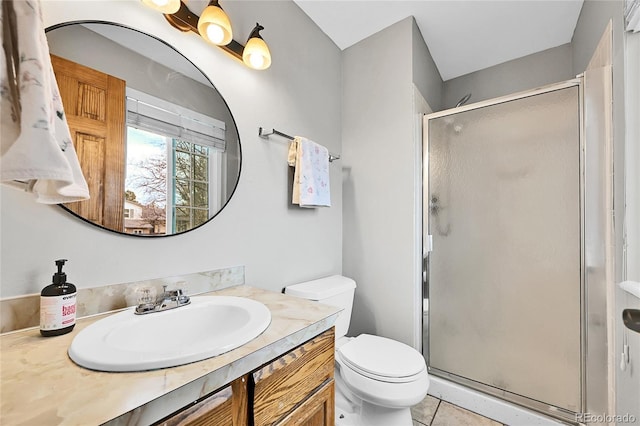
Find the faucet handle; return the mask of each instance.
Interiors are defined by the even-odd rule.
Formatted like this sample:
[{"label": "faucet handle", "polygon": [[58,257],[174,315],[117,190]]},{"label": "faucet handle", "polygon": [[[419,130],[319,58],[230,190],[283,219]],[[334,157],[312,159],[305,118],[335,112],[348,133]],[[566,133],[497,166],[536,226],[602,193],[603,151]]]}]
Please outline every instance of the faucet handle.
[{"label": "faucet handle", "polygon": [[174,298],[182,295],[183,293],[182,289],[177,289],[167,290],[165,289],[164,293],[164,297],[167,298]]},{"label": "faucet handle", "polygon": [[165,290],[163,297],[166,299],[177,300],[175,301],[185,302],[189,300],[189,297],[185,295],[183,289],[179,288],[171,290]]},{"label": "faucet handle", "polygon": [[185,291],[181,288],[179,288],[175,290],[175,299],[178,303],[180,306],[185,305],[190,303],[190,297],[183,292]]}]

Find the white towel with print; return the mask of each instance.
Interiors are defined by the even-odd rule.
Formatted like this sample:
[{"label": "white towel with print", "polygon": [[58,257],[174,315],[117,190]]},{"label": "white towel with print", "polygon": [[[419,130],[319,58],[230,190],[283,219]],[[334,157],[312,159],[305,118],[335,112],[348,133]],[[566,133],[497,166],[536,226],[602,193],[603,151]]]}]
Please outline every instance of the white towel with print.
[{"label": "white towel with print", "polygon": [[51,63],[42,20],[40,2],[36,0],[3,0],[2,14],[3,46],[0,64],[1,103],[0,108],[0,180],[4,183],[15,185],[17,181],[25,182],[40,203],[52,204],[89,199],[89,191],[74,148]]},{"label": "white towel with print", "polygon": [[292,200],[293,204],[297,204],[303,207],[330,207],[329,153],[327,148],[303,137],[296,136],[290,146],[289,155],[289,164],[295,166]]}]

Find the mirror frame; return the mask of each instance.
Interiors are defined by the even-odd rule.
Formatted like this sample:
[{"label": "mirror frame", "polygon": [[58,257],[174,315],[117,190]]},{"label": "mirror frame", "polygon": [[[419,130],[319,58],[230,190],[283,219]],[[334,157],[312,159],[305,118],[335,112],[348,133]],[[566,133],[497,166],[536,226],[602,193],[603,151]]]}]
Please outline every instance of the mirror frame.
[{"label": "mirror frame", "polygon": [[61,203],[57,205],[73,216],[94,227],[111,232],[115,234],[127,237],[133,237],[147,239],[152,239],[169,237],[183,235],[200,228],[209,223],[225,209],[235,194],[242,175],[242,166],[243,160],[242,149],[242,145],[236,120],[226,100],[222,94],[207,75],[186,56],[166,41],[160,38],[124,24],[102,20],[75,20],[60,23],[46,27],[45,30],[45,37],[48,32],[71,25],[92,24],[98,24],[109,25],[119,27],[136,32],[160,42],[171,49],[177,54],[181,56],[193,66],[209,83],[213,89],[217,92],[228,111],[233,123],[238,143],[238,171],[235,185],[226,200],[217,212],[210,217],[204,222],[186,231],[171,234],[157,235],[133,234],[108,228],[95,223],[75,213]]}]

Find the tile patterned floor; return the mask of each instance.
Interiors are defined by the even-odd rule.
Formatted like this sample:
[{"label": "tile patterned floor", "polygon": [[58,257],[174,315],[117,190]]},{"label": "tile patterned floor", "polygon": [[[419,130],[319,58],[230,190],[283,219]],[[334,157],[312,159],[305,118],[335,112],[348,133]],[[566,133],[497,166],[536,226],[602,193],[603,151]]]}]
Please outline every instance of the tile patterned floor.
[{"label": "tile patterned floor", "polygon": [[444,401],[442,401],[427,394],[427,397],[419,404],[411,408],[413,422],[413,426],[502,426],[502,424],[493,420]]}]

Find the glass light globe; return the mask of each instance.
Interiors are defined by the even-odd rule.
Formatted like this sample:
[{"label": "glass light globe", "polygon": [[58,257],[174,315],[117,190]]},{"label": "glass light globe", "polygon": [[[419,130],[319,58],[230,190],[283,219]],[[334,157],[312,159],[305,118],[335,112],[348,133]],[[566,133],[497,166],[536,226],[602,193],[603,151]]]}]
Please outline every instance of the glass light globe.
[{"label": "glass light globe", "polygon": [[[218,45],[226,45],[230,43],[233,37],[232,33],[231,24],[228,17],[224,11],[218,6],[211,4],[205,8],[198,21],[198,31],[200,34],[207,42]],[[219,32],[222,32],[222,37],[219,37]],[[211,38],[208,31],[212,31]]]},{"label": "glass light globe", "polygon": [[142,0],[142,3],[151,8],[159,11],[165,14],[172,14],[177,12],[180,8],[180,0]]},{"label": "glass light globe", "polygon": [[271,57],[269,49],[264,40],[258,37],[253,37],[248,40],[243,52],[243,62],[250,67],[257,70],[263,70],[268,68],[271,64]]}]

